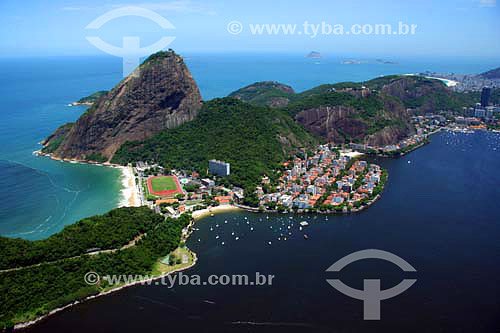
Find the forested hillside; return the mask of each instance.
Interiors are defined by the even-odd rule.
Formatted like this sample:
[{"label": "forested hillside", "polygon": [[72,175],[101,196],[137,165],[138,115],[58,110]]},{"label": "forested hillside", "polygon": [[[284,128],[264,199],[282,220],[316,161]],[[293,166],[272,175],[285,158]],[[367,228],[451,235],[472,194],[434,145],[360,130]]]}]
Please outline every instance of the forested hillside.
[{"label": "forested hillside", "polygon": [[[88,285],[84,278],[87,272],[96,272],[101,277],[114,274],[123,275],[138,275],[151,274],[154,265],[158,259],[167,255],[177,248],[180,242],[182,229],[188,225],[192,216],[185,214],[178,219],[168,218],[152,229],[140,240],[133,246],[120,251],[104,253],[90,256],[85,255],[70,259],[66,259],[53,263],[44,264],[22,269],[5,272],[0,272],[0,328],[11,327],[16,323],[31,320],[54,309],[95,294],[110,286],[107,281],[102,279],[95,285]],[[163,217],[155,214],[143,214],[143,208],[122,209],[124,214],[133,214],[137,210],[136,220],[139,225],[145,225],[156,223],[157,217],[163,221]],[[89,243],[84,239],[68,239],[59,244],[63,252],[65,248],[85,248]],[[107,233],[113,234],[124,216],[115,212],[111,217],[113,227],[108,228]],[[54,236],[63,238],[62,233]],[[24,255],[19,253],[20,259]],[[80,246],[81,241],[84,245]]]},{"label": "forested hillside", "polygon": [[125,207],[112,210],[108,213],[83,219],[71,225],[65,227],[62,231],[43,240],[30,241],[18,238],[16,239],[0,237],[0,270],[30,265],[72,257],[93,251],[119,248],[141,234],[149,231],[163,221],[163,217],[155,213],[147,207],[134,208],[130,207]]},{"label": "forested hillside", "polygon": [[254,106],[233,98],[223,98],[206,102],[199,114],[193,121],[186,123],[175,129],[165,130],[151,138],[144,141],[127,142],[116,152],[113,162],[123,164],[136,161],[155,161],[170,169],[195,170],[205,174],[208,167],[208,159],[218,159],[231,163],[231,174],[228,180],[237,185],[244,187],[252,186],[259,182],[262,175],[270,173],[291,151],[316,144],[316,140],[287,114],[280,110]]}]

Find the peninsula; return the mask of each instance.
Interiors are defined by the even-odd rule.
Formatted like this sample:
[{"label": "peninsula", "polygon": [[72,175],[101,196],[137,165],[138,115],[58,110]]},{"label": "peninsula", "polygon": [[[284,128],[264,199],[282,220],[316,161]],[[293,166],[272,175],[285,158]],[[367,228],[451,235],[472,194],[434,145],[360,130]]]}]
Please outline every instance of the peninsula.
[{"label": "peninsula", "polygon": [[[137,201],[168,215],[177,216],[183,212],[212,207],[220,202],[237,204],[248,209],[279,211],[353,212],[368,206],[380,192],[386,178],[380,167],[338,153],[353,150],[369,155],[400,156],[429,142],[429,134],[452,123],[452,115],[461,115],[468,106],[475,103],[477,95],[456,92],[440,80],[419,76],[395,75],[382,77],[359,83],[349,82],[326,84],[298,93],[290,86],[274,81],[257,82],[232,92],[228,97],[202,102],[198,88],[181,57],[171,50],[151,55],[138,69],[109,92],[101,95],[76,123],[63,125],[44,141],[41,153],[59,159],[129,166],[138,186],[132,185],[140,197]],[[180,186],[176,190],[154,191],[147,186],[151,176],[173,177]],[[221,160],[231,166],[231,172],[224,175],[209,173],[209,160]],[[494,124],[500,114],[492,111],[490,121]]]},{"label": "peninsula", "polygon": [[[152,278],[191,267],[196,261],[196,256],[183,245],[192,230],[193,218],[239,208],[255,211],[341,214],[355,212],[367,207],[380,197],[388,177],[388,172],[360,155],[399,156],[428,143],[430,135],[438,130],[472,122],[466,114],[477,101],[478,93],[462,93],[451,89],[441,81],[419,76],[392,75],[358,83],[348,82],[322,85],[297,94],[290,86],[274,81],[259,82],[242,88],[225,97],[203,102],[198,88],[181,57],[171,50],[151,55],[138,69],[109,92],[99,92],[80,102],[92,105],[75,123],[64,124],[44,140],[40,154],[63,160],[126,166],[137,197],[128,204],[142,206],[118,208],[106,214],[84,219],[45,240],[30,241],[0,237],[0,278],[4,300],[0,310],[1,327],[20,327],[80,301],[117,289],[103,280],[91,286],[83,282],[88,271],[105,275],[118,271],[122,274],[149,274]],[[476,121],[498,124],[496,108],[498,91],[493,89],[486,114],[479,114]]]}]

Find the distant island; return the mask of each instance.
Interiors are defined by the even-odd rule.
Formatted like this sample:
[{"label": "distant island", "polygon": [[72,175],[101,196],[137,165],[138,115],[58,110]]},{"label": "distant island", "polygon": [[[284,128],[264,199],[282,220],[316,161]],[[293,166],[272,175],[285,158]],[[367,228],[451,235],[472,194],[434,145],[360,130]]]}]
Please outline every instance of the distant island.
[{"label": "distant island", "polygon": [[320,52],[315,51],[311,51],[310,53],[306,55],[306,58],[312,58],[317,59],[322,57]]},{"label": "distant island", "polygon": [[385,60],[381,59],[369,60],[349,59],[347,59],[341,61],[341,64],[388,64],[392,65],[394,64],[398,64],[398,62]]}]

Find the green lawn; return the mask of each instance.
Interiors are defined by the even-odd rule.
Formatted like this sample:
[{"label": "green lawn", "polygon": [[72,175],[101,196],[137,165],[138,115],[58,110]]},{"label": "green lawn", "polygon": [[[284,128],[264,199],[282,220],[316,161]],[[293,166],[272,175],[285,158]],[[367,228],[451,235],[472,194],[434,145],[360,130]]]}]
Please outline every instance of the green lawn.
[{"label": "green lawn", "polygon": [[151,181],[153,192],[168,191],[177,189],[176,184],[173,178],[165,176],[166,177],[162,177],[154,178]]}]

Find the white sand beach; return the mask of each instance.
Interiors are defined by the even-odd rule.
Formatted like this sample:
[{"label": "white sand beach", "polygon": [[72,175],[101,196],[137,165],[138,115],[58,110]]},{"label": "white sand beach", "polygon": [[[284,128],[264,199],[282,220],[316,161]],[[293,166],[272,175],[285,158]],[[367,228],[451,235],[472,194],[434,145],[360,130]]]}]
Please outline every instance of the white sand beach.
[{"label": "white sand beach", "polygon": [[119,167],[123,174],[122,183],[123,188],[121,192],[122,198],[120,202],[119,207],[138,207],[140,204],[140,202],[136,185],[135,178],[133,172],[132,167],[129,166],[125,167]]},{"label": "white sand beach", "polygon": [[340,155],[343,156],[347,156],[351,158],[354,158],[364,155],[363,153],[355,151],[350,151],[352,152],[340,152]]},{"label": "white sand beach", "polygon": [[192,217],[196,220],[209,216],[212,214],[224,213],[226,212],[242,210],[241,208],[231,205],[220,205],[220,206],[209,208],[211,209],[205,209],[196,211],[192,213]]}]

